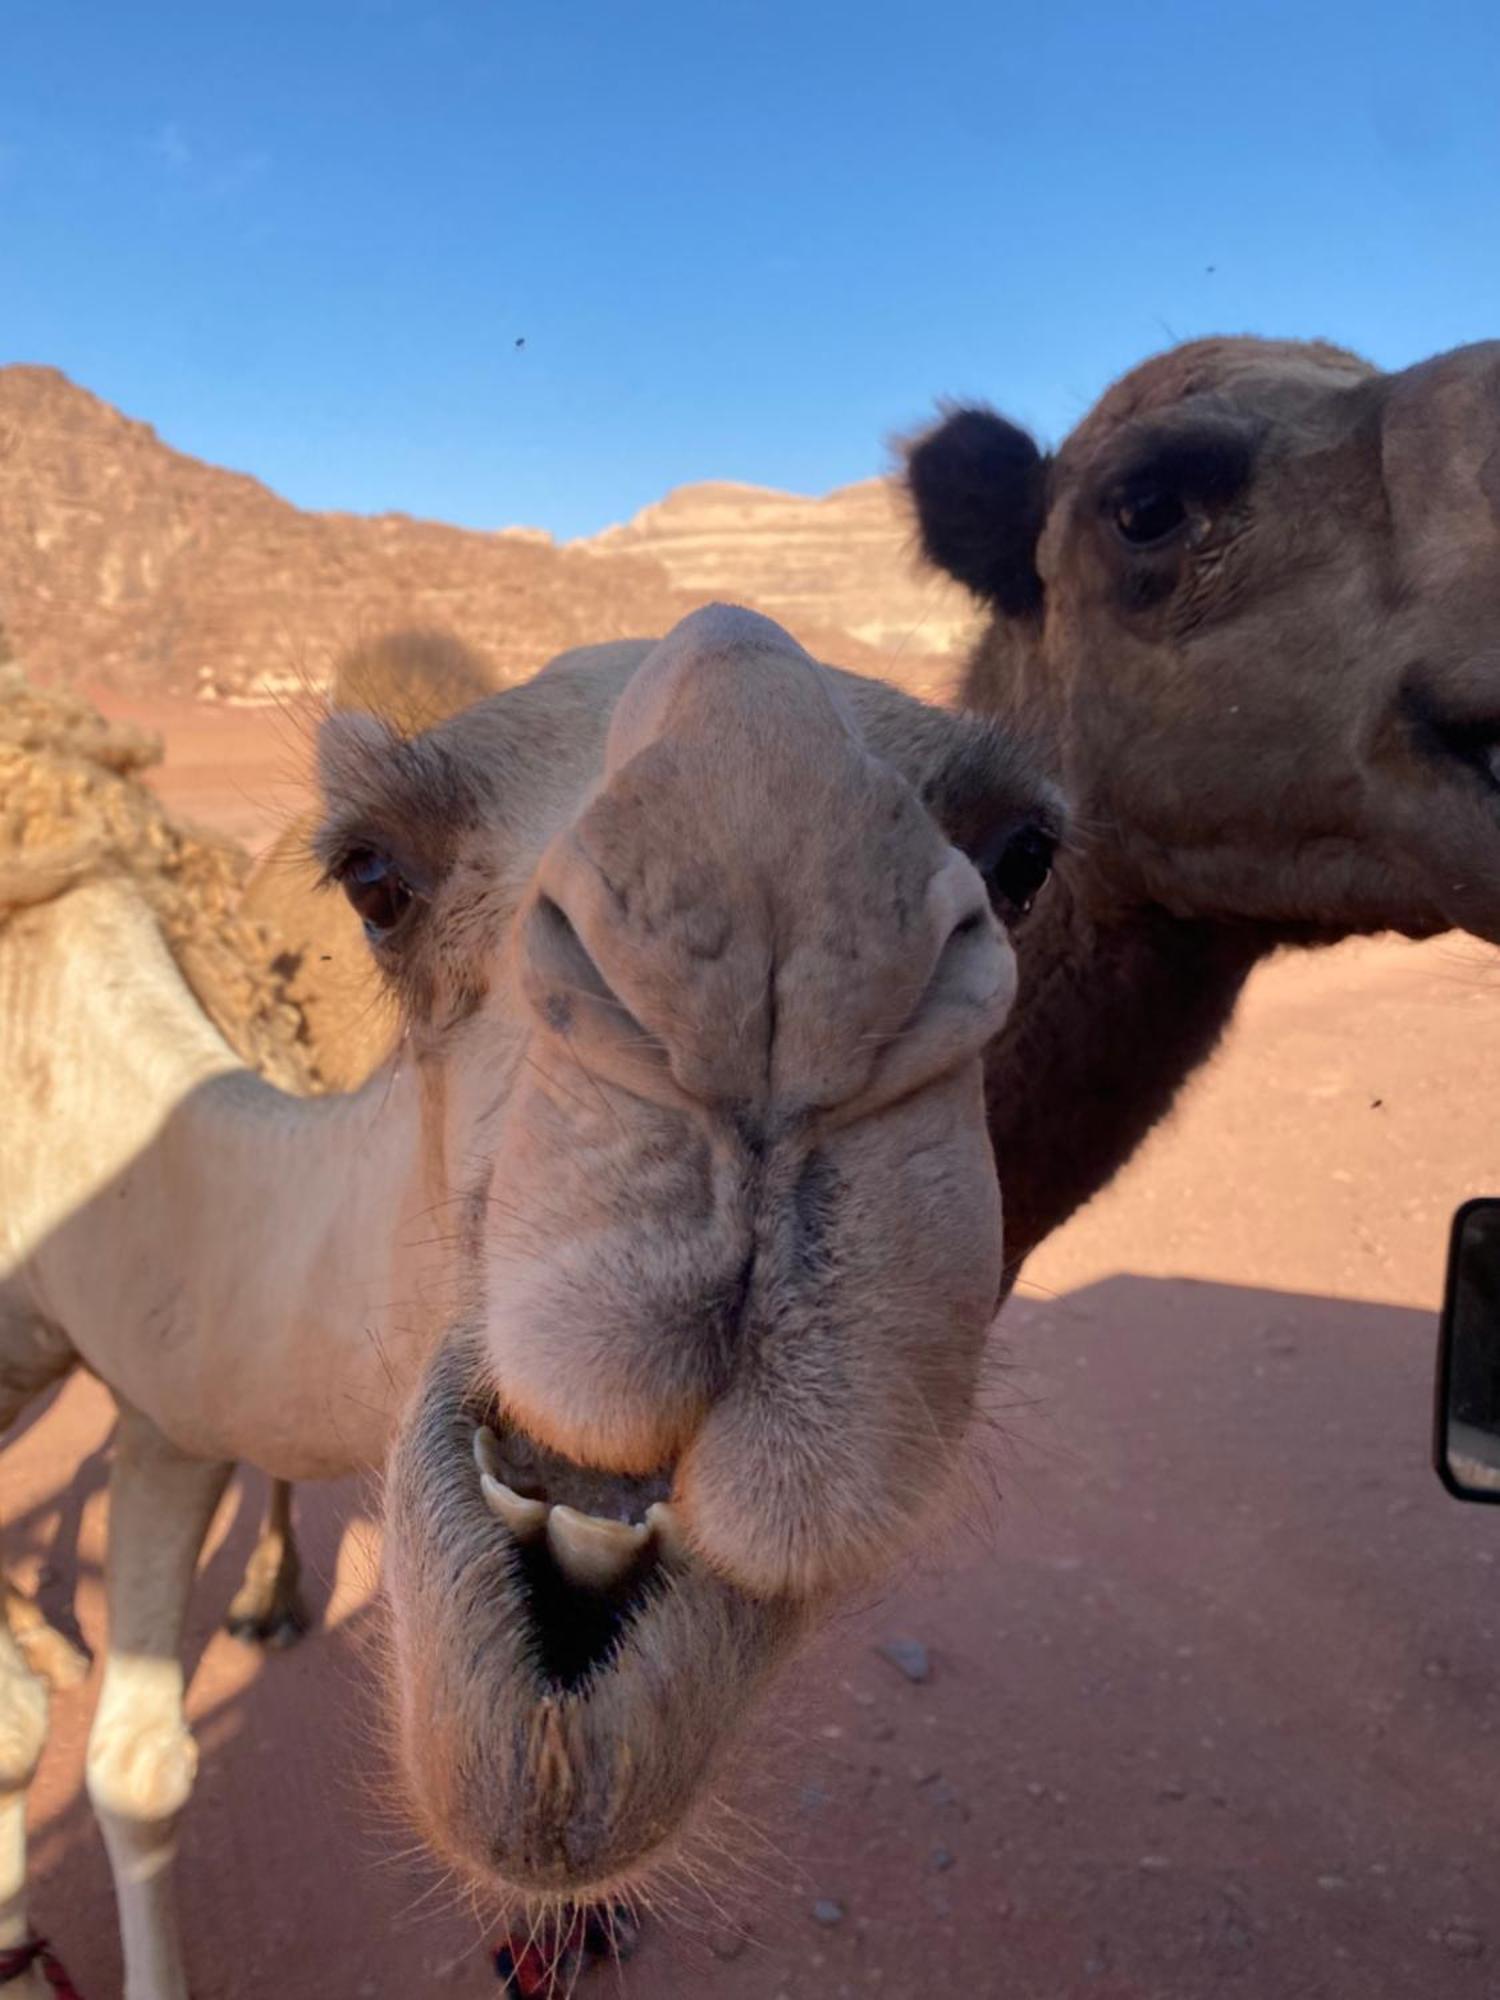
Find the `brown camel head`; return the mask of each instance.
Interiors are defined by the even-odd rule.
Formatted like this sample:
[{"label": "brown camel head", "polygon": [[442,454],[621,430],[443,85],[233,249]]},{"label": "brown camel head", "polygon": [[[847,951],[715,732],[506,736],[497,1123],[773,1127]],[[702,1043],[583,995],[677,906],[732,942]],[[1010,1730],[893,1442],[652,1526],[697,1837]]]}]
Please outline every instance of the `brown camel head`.
[{"label": "brown camel head", "polygon": [[1241,338],[1195,341],[1147,362],[1114,386],[1052,457],[988,409],[956,409],[908,451],[908,475],[926,554],[992,606],[993,620],[971,668],[969,700],[1035,732],[1065,778],[1099,894],[1160,903],[1178,915],[1255,919],[1297,937],[1394,929],[1416,937],[1458,926],[1500,941],[1500,342],[1463,348],[1389,375],[1332,346]]},{"label": "brown camel head", "polygon": [[1056,797],[994,729],[819,666],[769,620],[719,607],[691,615],[632,669],[615,661],[550,671],[408,741],[357,713],[324,724],[322,858],[364,919],[422,1077],[436,1231],[450,1247],[451,1322],[395,1443],[387,1490],[388,1567],[401,1764],[419,1822],[438,1850],[478,1877],[533,1895],[585,1893],[631,1877],[682,1827],[756,1687],[814,1613],[892,1563],[942,1497],[965,1433],[1000,1279],[999,1202],[981,1095],[981,1051],[1007,1015],[1015,980],[1007,925],[1034,892],[1059,825]]}]

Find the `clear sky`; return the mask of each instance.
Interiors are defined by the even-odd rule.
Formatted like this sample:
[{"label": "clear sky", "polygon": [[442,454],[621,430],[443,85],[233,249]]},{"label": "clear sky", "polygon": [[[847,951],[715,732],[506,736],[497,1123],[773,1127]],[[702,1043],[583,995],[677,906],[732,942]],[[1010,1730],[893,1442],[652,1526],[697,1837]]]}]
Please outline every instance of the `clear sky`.
[{"label": "clear sky", "polygon": [[256,474],[299,503],[588,533],[687,480],[724,476],[817,492],[881,469],[888,435],[921,419],[942,393],[980,394],[1057,439],[1115,373],[1174,338],[1212,330],[1331,336],[1394,366],[1446,345],[1500,334],[1500,0],[1092,2],[691,0],[144,0],[9,0],[0,23],[0,359],[52,362],[194,454]]}]

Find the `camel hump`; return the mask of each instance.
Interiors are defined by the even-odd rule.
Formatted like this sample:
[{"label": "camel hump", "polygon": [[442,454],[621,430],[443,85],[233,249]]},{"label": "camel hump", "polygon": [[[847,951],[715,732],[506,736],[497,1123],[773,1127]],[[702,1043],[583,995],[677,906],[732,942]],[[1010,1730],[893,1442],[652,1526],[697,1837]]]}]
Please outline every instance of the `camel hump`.
[{"label": "camel hump", "polygon": [[452,633],[436,628],[409,628],[359,642],[343,655],[335,668],[330,702],[334,709],[357,710],[376,715],[404,736],[415,735],[493,693],[500,681],[492,664]]}]

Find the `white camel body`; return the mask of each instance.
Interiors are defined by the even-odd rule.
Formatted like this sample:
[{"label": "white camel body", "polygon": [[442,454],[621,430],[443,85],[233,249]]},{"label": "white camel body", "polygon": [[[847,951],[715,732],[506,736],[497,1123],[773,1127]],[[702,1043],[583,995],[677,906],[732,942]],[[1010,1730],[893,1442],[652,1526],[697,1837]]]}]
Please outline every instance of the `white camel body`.
[{"label": "white camel body", "polygon": [[[420,1351],[393,1316],[402,1212],[411,1212],[416,1156],[407,1085],[378,1079],[354,1097],[305,1102],[285,1097],[243,1067],[186,991],[152,913],[128,882],[96,881],[0,925],[0,1100],[14,1107],[27,1080],[38,1118],[8,1120],[0,1206],[0,1420],[8,1424],[35,1391],[80,1359],[111,1387],[123,1407],[111,1496],[109,1654],[88,1752],[88,1789],[111,1852],[132,2000],[178,2000],[186,1994],[168,1892],[176,1818],[192,1786],[197,1758],[182,1719],[181,1627],[199,1544],[236,1460],[300,1479],[332,1476],[382,1462],[405,1369],[407,1391]],[[7,1632],[0,1637],[0,1951],[24,1951],[25,1789],[45,1741],[46,1697]],[[1,1990],[41,2000],[52,1991],[39,1964]],[[104,1065],[68,1056],[87,1049],[110,1051]]]},{"label": "white camel body", "polygon": [[[408,1023],[399,1056],[351,1097],[292,1098],[243,1067],[197,1006],[136,886],[110,878],[27,898],[0,926],[0,1102],[13,1109],[0,1158],[0,1429],[74,1364],[94,1370],[122,1408],[111,1483],[108,1658],[86,1766],[119,1897],[127,2000],[187,2000],[169,1865],[197,1760],[182,1714],[181,1630],[200,1543],[236,1461],[294,1480],[389,1465],[387,1571],[395,1632],[390,1699],[411,1810],[432,1845],[487,1888],[546,1902],[631,1878],[688,1822],[722,1744],[808,1620],[899,1552],[947,1486],[999,1286],[998,1192],[984,1125],[981,1054],[1014,993],[1003,838],[980,874],[955,844],[972,823],[1024,833],[1025,878],[1058,824],[1056,797],[991,729],[821,669],[766,620],[720,610],[695,616],[655,649],[590,654],[408,743],[363,718],[333,718],[324,733],[325,854],[370,927]],[[0,1626],[0,1965],[17,2000],[44,2000],[49,1984],[26,1942],[24,1794],[45,1740],[46,1690]]]},{"label": "white camel body", "polygon": [[[16,1121],[6,1143],[2,1311],[64,1328],[80,1359],[189,1455],[251,1462],[286,1478],[325,1478],[381,1463],[393,1420],[422,1357],[419,1342],[394,1307],[414,1283],[402,1240],[418,1235],[419,1149],[410,1076],[385,1073],[348,1098],[289,1100],[246,1069],[187,995],[150,912],[129,885],[99,881],[25,914],[0,931],[0,1076],[15,1077],[34,1054],[31,1020],[51,1022],[44,1119]],[[115,968],[107,982],[70,977],[69,967],[103,962]],[[68,1049],[109,1049],[108,1067],[67,1060]],[[254,1220],[257,1210],[277,1216],[273,1256]]]}]

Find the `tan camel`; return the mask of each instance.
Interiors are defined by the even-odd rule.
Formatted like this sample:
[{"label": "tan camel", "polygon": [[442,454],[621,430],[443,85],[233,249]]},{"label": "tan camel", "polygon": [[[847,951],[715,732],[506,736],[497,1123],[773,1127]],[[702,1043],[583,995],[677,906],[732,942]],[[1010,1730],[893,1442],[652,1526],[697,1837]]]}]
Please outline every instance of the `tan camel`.
[{"label": "tan camel", "polygon": [[[28,1106],[0,1150],[0,1423],[80,1362],[109,1383],[122,1409],[111,1486],[108,1655],[86,1770],[116,1877],[129,2000],[185,2000],[169,1864],[194,1770],[178,1652],[197,1551],[234,1460],[300,1480],[386,1463],[386,1583],[394,1631],[388,1690],[408,1805],[433,1847],[481,1884],[539,1902],[630,1882],[680,1835],[756,1690],[831,1595],[887,1565],[938,1503],[966,1426],[1001,1275],[998,1190],[984,1123],[981,1051],[1005,1019],[1015,978],[1002,912],[1025,903],[1059,819],[1055,796],[993,727],[818,666],[768,620],[715,608],[625,664],[610,650],[503,692],[407,743],[364,714],[334,714],[321,731],[322,861],[356,908],[403,1009],[401,1057],[352,1096],[288,1097],[240,1065],[193,1001],[136,886],[107,876],[22,905],[0,929],[0,1101]],[[24,1946],[24,1795],[44,1741],[46,1692],[0,1629],[0,1952]],[[34,1963],[14,1991],[41,2000],[47,1984]]]},{"label": "tan camel", "polygon": [[1387,930],[1417,938],[1457,928],[1500,942],[1500,343],[1464,347],[1392,375],[1322,344],[1223,338],[1190,343],[1142,365],[1113,387],[1052,458],[987,409],[958,409],[910,451],[907,470],[926,553],[992,607],[992,621],[968,670],[967,700],[1031,740],[1066,788],[1081,836],[1019,944],[1024,1000],[987,1061],[991,1128],[1004,1181],[1009,1270],[1114,1175],[1218,1041],[1252,966],[1274,949]]}]

